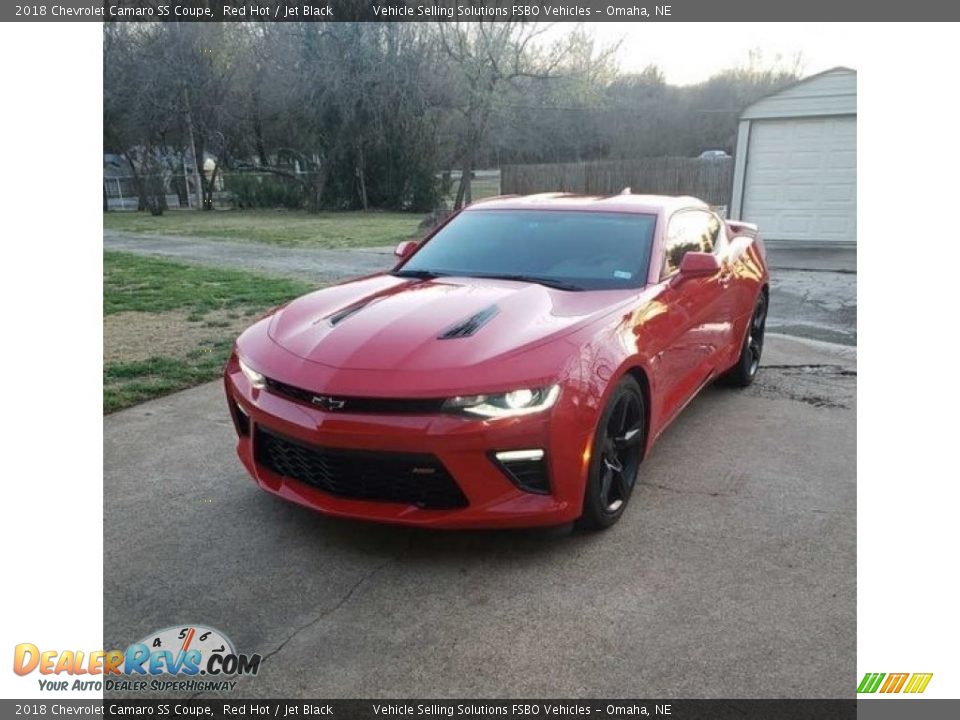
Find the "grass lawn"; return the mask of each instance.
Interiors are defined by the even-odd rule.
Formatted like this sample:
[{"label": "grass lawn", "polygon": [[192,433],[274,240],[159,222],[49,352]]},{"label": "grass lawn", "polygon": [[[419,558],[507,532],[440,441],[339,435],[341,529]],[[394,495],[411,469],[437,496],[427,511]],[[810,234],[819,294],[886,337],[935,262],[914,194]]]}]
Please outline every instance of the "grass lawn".
[{"label": "grass lawn", "polygon": [[295,280],[275,278],[241,271],[194,266],[124,253],[108,252],[104,254],[104,412],[108,413],[218,377],[236,336],[266,310],[294,297],[315,289],[313,285]]},{"label": "grass lawn", "polygon": [[329,248],[378,246],[392,246],[403,240],[419,237],[418,224],[424,217],[418,214],[376,211],[362,212],[335,212],[312,214],[302,211],[274,210],[225,210],[205,211],[172,209],[157,218],[145,212],[108,212],[103,215],[105,228],[125,232],[191,236],[267,243],[285,246]]}]

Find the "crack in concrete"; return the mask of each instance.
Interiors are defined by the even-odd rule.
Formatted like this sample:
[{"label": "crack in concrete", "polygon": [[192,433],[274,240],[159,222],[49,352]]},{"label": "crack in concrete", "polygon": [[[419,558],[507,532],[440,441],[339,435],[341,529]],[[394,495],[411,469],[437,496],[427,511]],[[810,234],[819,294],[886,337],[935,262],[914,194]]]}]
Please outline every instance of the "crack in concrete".
[{"label": "crack in concrete", "polygon": [[856,275],[858,271],[849,269],[831,268],[796,267],[787,267],[769,266],[769,270],[773,271],[788,272],[828,273],[846,275]]},{"label": "crack in concrete", "polygon": [[[796,364],[762,365],[763,370],[773,371],[766,375],[761,374],[754,386],[754,392],[761,396],[787,399],[804,403],[817,408],[840,409],[850,409],[846,395],[850,394],[848,390],[841,391],[840,387],[851,388],[847,381],[856,382],[857,370],[846,365],[835,363]],[[829,383],[833,378],[833,391],[824,387],[825,394],[820,392],[818,382]],[[812,384],[814,387],[804,387]]]},{"label": "crack in concrete", "polygon": [[[817,408],[842,409],[849,409],[849,405],[839,402],[823,396],[797,393],[770,385],[760,385],[766,392],[768,397],[779,397],[804,403]],[[762,397],[764,392],[760,392]]]},{"label": "crack in concrete", "polygon": [[[399,556],[387,559],[365,574],[351,586],[333,606],[323,611],[306,623],[296,628],[278,645],[272,650],[261,656],[261,664],[265,663],[271,658],[281,652],[284,648],[293,638],[334,614],[350,600],[360,588],[389,565],[397,561]],[[201,690],[189,696],[190,700],[198,698],[206,692]]]},{"label": "crack in concrete", "polygon": [[282,650],[296,636],[337,612],[345,604],[350,600],[359,588],[374,577],[387,566],[396,561],[397,558],[390,558],[374,568],[354,583],[334,606],[320,613],[313,619],[297,628],[273,650],[263,655],[261,662],[264,663]]},{"label": "crack in concrete", "polygon": [[762,369],[797,370],[828,370],[835,375],[857,377],[857,371],[838,364],[795,364],[771,365],[763,364]]},{"label": "crack in concrete", "polygon": [[735,492],[730,492],[710,491],[681,489],[641,480],[640,485],[678,494],[703,495],[714,497],[731,497],[739,495]]}]

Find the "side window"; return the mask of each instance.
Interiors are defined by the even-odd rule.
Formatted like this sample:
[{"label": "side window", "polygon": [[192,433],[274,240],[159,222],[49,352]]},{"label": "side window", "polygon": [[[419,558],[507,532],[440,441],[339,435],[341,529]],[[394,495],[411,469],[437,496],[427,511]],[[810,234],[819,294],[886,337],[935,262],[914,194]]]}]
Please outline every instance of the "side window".
[{"label": "side window", "polygon": [[683,257],[688,252],[713,252],[717,249],[721,225],[718,217],[712,213],[697,209],[681,211],[673,215],[669,221],[664,248],[664,255],[661,273],[661,280],[671,276],[678,270]]}]

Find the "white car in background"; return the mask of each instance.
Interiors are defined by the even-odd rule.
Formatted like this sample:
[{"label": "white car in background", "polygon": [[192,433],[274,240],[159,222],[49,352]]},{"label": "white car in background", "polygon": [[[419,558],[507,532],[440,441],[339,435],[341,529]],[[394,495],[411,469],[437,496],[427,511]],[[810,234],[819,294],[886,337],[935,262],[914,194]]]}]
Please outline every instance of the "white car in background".
[{"label": "white car in background", "polygon": [[705,160],[712,160],[730,158],[731,156],[724,150],[713,149],[704,151],[699,155],[698,159]]}]

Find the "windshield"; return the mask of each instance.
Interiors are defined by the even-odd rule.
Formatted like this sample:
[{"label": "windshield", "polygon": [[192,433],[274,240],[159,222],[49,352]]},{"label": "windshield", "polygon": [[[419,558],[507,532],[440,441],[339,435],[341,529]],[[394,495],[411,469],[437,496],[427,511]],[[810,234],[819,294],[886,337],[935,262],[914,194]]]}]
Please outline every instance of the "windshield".
[{"label": "windshield", "polygon": [[552,210],[478,210],[465,212],[455,218],[430,239],[395,275],[427,277],[445,275],[520,279],[569,290],[613,289],[639,287],[646,283],[648,263],[656,216],[646,214]]}]

